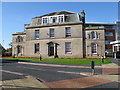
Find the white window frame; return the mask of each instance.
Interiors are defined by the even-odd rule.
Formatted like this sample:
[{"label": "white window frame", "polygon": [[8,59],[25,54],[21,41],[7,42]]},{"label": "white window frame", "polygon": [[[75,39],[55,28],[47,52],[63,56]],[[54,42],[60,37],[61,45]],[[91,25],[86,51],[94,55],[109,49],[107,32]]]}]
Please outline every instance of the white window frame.
[{"label": "white window frame", "polygon": [[[50,23],[49,22],[48,16],[44,17],[42,17],[42,24],[46,24]],[[46,17],[47,21],[46,23],[44,23],[44,20]]]},{"label": "white window frame", "polygon": [[[40,44],[39,43],[35,43],[34,46],[34,53],[39,53],[40,51]],[[38,44],[38,48],[37,46]]]},{"label": "white window frame", "polygon": [[[92,31],[90,35],[91,37],[92,40],[99,39],[100,38],[98,33],[96,31]],[[94,32],[95,36],[95,38],[92,38],[93,37],[92,33]]]},{"label": "white window frame", "polygon": [[[55,23],[58,23],[63,23],[65,21],[64,19],[64,15],[53,15],[55,16],[50,16],[46,17],[48,18],[48,23],[53,23],[53,17],[56,17],[57,18]],[[63,22],[62,22],[61,21],[59,22],[59,18],[59,17],[63,17],[63,21]],[[44,18],[44,17],[43,16],[43,18]]]},{"label": "white window frame", "polygon": [[[65,52],[66,54],[71,53],[72,53],[72,51],[71,44],[72,46],[71,42],[65,42]],[[68,44],[70,44],[70,45],[69,49],[70,47],[70,51],[68,51],[67,43]]]},{"label": "white window frame", "polygon": [[[54,34],[55,31],[55,29],[54,28],[50,28],[49,31],[49,36],[50,38],[54,38],[55,36],[55,32]],[[51,37],[51,35],[52,33],[53,35],[53,37]],[[51,30],[53,30],[53,32],[51,33]]]},{"label": "white window frame", "polygon": [[[65,37],[71,37],[71,28],[72,27],[65,27]],[[66,28],[70,28],[69,31],[70,29],[70,32],[68,35],[68,33],[67,32],[68,29]],[[70,36],[66,36],[69,35],[70,33],[70,35]]]},{"label": "white window frame", "polygon": [[[37,39],[41,38],[40,37],[39,34],[40,36],[40,30],[35,30],[34,34],[34,38]],[[37,35],[36,36],[36,31],[39,31],[38,37],[36,37]]]},{"label": "white window frame", "polygon": [[[97,46],[99,46],[95,43],[91,43],[91,52],[93,54],[97,54]],[[96,53],[94,53],[92,52],[93,50],[93,46],[92,45],[95,44],[96,46]]]},{"label": "white window frame", "polygon": [[[97,39],[96,33],[97,32],[93,31],[91,33],[91,39],[94,39],[92,40]],[[95,35],[95,38],[93,38],[93,34],[92,33],[96,34]]]},{"label": "white window frame", "polygon": [[[64,19],[64,15],[58,15],[58,21],[59,23],[63,23],[65,18]],[[63,19],[63,21],[61,21],[61,16]]]}]

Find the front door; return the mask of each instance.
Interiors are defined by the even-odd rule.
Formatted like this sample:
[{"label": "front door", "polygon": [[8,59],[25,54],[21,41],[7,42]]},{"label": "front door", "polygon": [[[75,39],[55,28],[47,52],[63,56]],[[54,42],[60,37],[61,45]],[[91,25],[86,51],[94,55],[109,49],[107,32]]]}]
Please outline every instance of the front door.
[{"label": "front door", "polygon": [[49,56],[54,56],[54,44],[50,44],[49,47]]},{"label": "front door", "polygon": [[50,56],[54,56],[54,47],[50,47]]}]

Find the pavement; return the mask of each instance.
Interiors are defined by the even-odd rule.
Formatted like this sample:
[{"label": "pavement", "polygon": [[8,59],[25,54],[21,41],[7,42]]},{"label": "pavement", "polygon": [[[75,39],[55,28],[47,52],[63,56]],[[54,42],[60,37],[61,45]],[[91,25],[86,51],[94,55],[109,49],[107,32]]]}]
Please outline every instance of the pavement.
[{"label": "pavement", "polygon": [[118,67],[120,67],[116,64],[113,63],[109,64],[105,64],[101,66],[96,67],[98,68],[102,67],[102,74],[99,74],[95,73],[94,75],[88,72],[87,72],[80,73],[87,76],[89,77],[78,78],[76,79],[63,80],[51,82],[48,82],[45,84],[52,88],[102,88],[103,85],[105,89],[106,88],[118,88],[119,86],[118,84],[120,81],[118,77],[119,77]]},{"label": "pavement", "polygon": [[[29,76],[25,78],[20,79],[10,80],[0,81],[0,86],[1,84],[2,88],[32,88],[30,89],[39,88],[45,88],[49,89],[50,88],[100,88],[104,86],[105,89],[105,87],[108,88],[118,88],[118,84],[120,81],[118,77],[119,77],[120,73],[119,74],[118,70],[120,67],[120,66],[117,65],[119,64],[113,63],[110,64],[104,64],[100,66],[100,65],[95,67],[98,68],[102,68],[102,72],[101,74],[95,73],[94,75],[89,72],[82,72],[79,74],[86,76],[86,77],[72,79],[62,80],[55,81],[49,82],[45,82],[41,80],[39,80],[33,77]],[[28,62],[19,62],[17,63],[21,64],[19,63],[24,64],[39,65],[55,67],[69,67],[73,68],[77,67],[82,68],[91,68],[88,66],[77,66],[63,65],[47,64],[30,63]]]},{"label": "pavement", "polygon": [[28,89],[26,88],[33,89],[44,88],[48,88],[48,86],[47,86],[42,82],[33,77],[27,77],[22,79],[8,80],[4,81],[0,81],[0,83],[3,89],[4,88],[17,88]]}]

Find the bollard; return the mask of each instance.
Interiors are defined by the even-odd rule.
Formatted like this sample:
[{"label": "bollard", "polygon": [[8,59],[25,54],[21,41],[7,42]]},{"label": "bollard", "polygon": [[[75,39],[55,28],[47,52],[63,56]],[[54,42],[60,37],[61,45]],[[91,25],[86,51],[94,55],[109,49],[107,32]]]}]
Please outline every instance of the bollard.
[{"label": "bollard", "polygon": [[40,55],[40,60],[42,60],[42,57]]},{"label": "bollard", "polygon": [[40,56],[40,62],[42,59],[41,54]]},{"label": "bollard", "polygon": [[15,54],[14,53],[13,58],[15,58]]},{"label": "bollard", "polygon": [[95,73],[95,67],[94,69],[95,66],[94,61],[91,61],[91,67],[93,76]]},{"label": "bollard", "polygon": [[102,56],[101,59],[102,59],[102,63],[104,63],[104,56]]}]

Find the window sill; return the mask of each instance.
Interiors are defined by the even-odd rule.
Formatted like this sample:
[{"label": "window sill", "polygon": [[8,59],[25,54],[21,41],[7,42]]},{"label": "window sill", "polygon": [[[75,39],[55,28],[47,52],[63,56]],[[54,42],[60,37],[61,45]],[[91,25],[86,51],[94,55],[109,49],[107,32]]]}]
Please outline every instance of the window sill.
[{"label": "window sill", "polygon": [[35,38],[35,40],[41,39],[39,38]]},{"label": "window sill", "polygon": [[33,53],[36,54],[41,54],[39,52],[35,52],[37,53]]},{"label": "window sill", "polygon": [[64,38],[71,38],[71,36],[67,37]]},{"label": "window sill", "polygon": [[66,52],[68,53],[64,53],[67,54],[72,54],[72,52]]},{"label": "window sill", "polygon": [[52,39],[52,38],[56,38],[54,37],[48,37]]},{"label": "window sill", "polygon": [[93,53],[91,54],[97,55],[97,53]]}]

